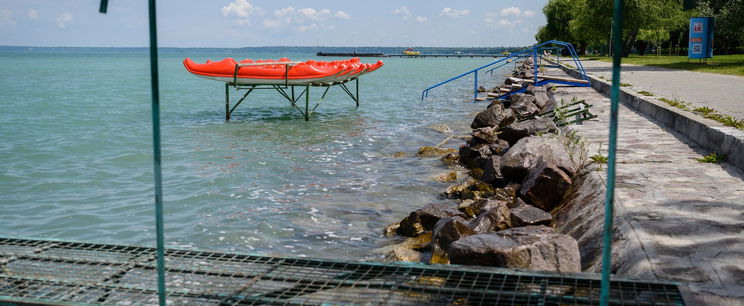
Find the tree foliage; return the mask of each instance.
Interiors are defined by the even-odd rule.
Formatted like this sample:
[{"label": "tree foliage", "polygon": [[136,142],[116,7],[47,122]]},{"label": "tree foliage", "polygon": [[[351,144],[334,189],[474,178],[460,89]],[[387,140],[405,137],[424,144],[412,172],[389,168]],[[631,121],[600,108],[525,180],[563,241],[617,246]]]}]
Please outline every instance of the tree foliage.
[{"label": "tree foliage", "polygon": [[[744,0],[700,0],[698,8],[694,11],[682,11],[682,0],[624,0],[623,41],[623,53],[626,57],[638,40],[656,46],[660,46],[671,39],[673,32],[678,39],[681,33],[688,31],[689,17],[695,15],[716,17],[716,32],[717,42],[725,41],[727,46],[739,46],[744,39]],[[536,39],[541,42],[553,39],[568,41],[578,45],[595,47],[608,46],[611,40],[611,30],[614,0],[549,0],[543,9],[548,23],[537,32]]]}]

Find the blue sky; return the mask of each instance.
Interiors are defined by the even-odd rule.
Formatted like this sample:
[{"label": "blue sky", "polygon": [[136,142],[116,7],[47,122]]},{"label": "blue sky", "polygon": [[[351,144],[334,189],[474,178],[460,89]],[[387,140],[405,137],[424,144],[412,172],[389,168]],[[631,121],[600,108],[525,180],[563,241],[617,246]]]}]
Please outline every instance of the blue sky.
[{"label": "blue sky", "polygon": [[[423,46],[460,47],[519,46],[534,44],[535,30],[546,22],[541,9],[548,0],[498,1],[475,0],[471,1],[408,1],[380,0],[376,1],[338,0],[316,1],[207,0],[199,1],[173,0],[159,0],[158,7],[159,46],[164,47],[221,47],[272,46]],[[0,45],[50,46],[139,47],[148,45],[147,26],[147,0],[109,0],[108,15],[98,14],[99,0],[1,0],[0,5]]]}]

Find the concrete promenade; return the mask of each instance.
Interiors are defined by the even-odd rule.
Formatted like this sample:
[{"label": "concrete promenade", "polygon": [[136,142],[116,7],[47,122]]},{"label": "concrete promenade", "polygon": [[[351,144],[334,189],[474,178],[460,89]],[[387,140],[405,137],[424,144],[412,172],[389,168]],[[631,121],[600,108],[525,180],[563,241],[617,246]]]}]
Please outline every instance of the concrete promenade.
[{"label": "concrete promenade", "polygon": [[[619,124],[615,214],[631,226],[619,229],[615,236],[633,240],[642,248],[631,250],[615,250],[615,254],[626,254],[615,259],[619,267],[616,272],[620,276],[670,280],[684,282],[682,288],[688,290],[689,305],[744,305],[744,171],[725,163],[717,164],[701,163],[695,160],[710,152],[686,136],[667,128],[662,122],[621,104]],[[590,110],[599,117],[571,127],[587,140],[587,151],[589,156],[597,154],[607,155],[610,98],[592,88],[559,87],[555,98],[570,101],[574,97],[585,100],[595,106]],[[689,101],[696,96],[695,89],[683,90],[684,86],[673,86],[666,83],[680,83],[681,79],[664,78],[663,74],[684,73],[679,71],[647,72],[643,66],[637,70],[627,69],[621,81],[644,87],[639,89],[664,95],[662,88],[680,88],[676,93],[679,99]],[[588,62],[585,66],[590,73],[609,76],[611,72],[603,67],[606,63]],[[744,78],[731,80],[739,82],[739,88],[719,91],[710,98],[732,96],[743,97],[732,92],[744,89]],[[550,71],[547,73],[561,75],[562,71]],[[617,248],[623,248],[623,243],[614,242]],[[691,77],[686,83],[693,82],[695,78]],[[710,86],[721,86],[714,81]],[[710,106],[721,110],[721,106]]]},{"label": "concrete promenade", "polygon": [[[636,91],[647,91],[658,97],[662,97],[672,100],[676,99],[691,103],[695,107],[706,106],[717,110],[721,113],[731,115],[744,121],[744,77],[664,68],[657,67],[623,64],[621,72],[621,82],[630,84],[629,88]],[[612,63],[596,60],[581,61],[587,73],[610,80],[612,79]],[[573,63],[561,60],[565,63]]]}]

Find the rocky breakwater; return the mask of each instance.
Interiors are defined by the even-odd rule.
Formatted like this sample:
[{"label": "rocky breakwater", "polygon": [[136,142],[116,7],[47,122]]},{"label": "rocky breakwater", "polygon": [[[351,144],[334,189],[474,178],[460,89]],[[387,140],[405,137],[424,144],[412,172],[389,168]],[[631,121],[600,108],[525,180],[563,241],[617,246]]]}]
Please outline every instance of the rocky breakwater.
[{"label": "rocky breakwater", "polygon": [[[441,158],[445,162],[457,160],[455,167],[465,167],[469,174],[467,180],[451,186],[442,193],[443,200],[413,211],[399,222],[385,228],[385,235],[407,237],[403,243],[385,249],[390,260],[491,266],[567,272],[581,272],[581,260],[578,242],[570,236],[558,233],[553,228],[553,212],[558,210],[580,167],[566,148],[561,131],[550,118],[531,118],[537,114],[548,109],[554,104],[551,96],[546,88],[524,84],[527,88],[526,93],[512,95],[508,100],[495,100],[483,111],[476,115],[471,125],[472,132],[457,153],[451,153]],[[520,68],[524,70],[532,69],[527,61]]]}]

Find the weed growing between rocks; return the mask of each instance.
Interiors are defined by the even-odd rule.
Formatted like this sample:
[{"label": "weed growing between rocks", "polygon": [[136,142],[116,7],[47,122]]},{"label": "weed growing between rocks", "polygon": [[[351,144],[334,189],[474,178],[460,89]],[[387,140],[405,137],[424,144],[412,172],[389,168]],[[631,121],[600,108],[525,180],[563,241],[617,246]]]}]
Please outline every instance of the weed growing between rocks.
[{"label": "weed growing between rocks", "polygon": [[719,122],[727,126],[733,127],[744,131],[744,120],[741,120],[730,115],[722,114],[716,110],[705,106],[701,107],[693,107],[691,103],[679,100],[680,99],[669,99],[662,97],[658,97],[659,100],[668,104],[674,107],[687,111],[693,112],[702,116],[705,118],[714,120]]},{"label": "weed growing between rocks", "polygon": [[720,155],[715,153],[710,153],[710,154],[696,160],[701,163],[718,163],[725,162],[726,158],[724,155]]},{"label": "weed growing between rocks", "polygon": [[650,92],[642,90],[643,91],[638,91],[638,93],[643,95],[646,96],[653,96],[655,95]]},{"label": "weed growing between rocks", "polygon": [[675,98],[676,99],[668,99],[663,97],[659,97],[658,99],[663,102],[669,104],[669,105],[683,110],[690,111],[691,103],[679,100]]}]

